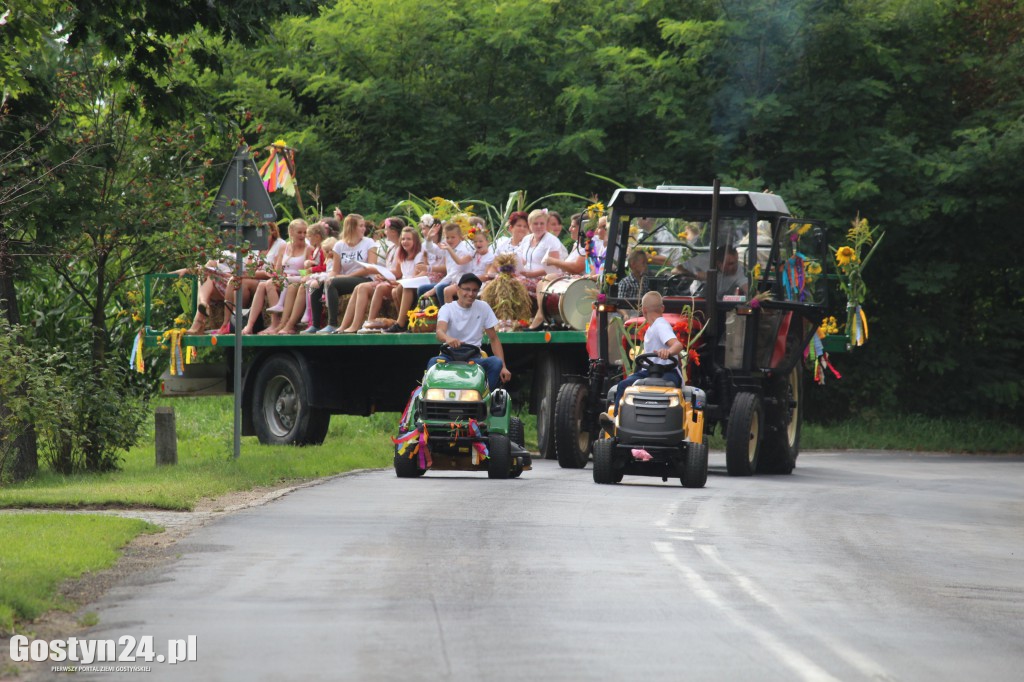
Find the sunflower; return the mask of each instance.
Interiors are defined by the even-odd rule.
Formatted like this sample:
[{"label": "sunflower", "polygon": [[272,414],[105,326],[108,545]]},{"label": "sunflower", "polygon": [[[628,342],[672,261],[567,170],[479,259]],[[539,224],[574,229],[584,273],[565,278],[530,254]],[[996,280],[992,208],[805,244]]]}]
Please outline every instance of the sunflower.
[{"label": "sunflower", "polygon": [[836,252],[835,257],[838,265],[845,266],[857,261],[857,255],[853,248],[849,246],[842,246]]}]

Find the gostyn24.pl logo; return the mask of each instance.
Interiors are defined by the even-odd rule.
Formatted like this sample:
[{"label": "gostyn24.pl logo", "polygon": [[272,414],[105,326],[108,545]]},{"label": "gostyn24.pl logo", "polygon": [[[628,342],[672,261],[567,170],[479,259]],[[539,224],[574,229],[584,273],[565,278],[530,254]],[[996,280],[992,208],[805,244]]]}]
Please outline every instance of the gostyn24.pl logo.
[{"label": "gostyn24.pl logo", "polygon": [[52,640],[30,639],[22,635],[14,635],[10,641],[10,659],[15,662],[35,661],[72,662],[87,665],[99,662],[133,663],[142,661],[173,664],[197,660],[197,637],[191,634],[184,639],[168,639],[165,648],[161,653],[155,650],[153,636],[146,635],[137,638],[128,634],[117,639],[84,639],[71,637],[66,640],[56,639]]}]

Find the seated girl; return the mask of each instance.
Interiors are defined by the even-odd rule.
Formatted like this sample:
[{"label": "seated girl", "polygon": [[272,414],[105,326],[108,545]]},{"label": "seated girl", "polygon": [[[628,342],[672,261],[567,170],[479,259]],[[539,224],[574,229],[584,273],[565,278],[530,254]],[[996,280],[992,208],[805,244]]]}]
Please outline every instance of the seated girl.
[{"label": "seated girl", "polygon": [[274,333],[280,325],[281,307],[276,307],[282,287],[289,283],[298,281],[301,277],[300,273],[306,260],[313,254],[306,240],[308,226],[303,219],[295,219],[288,224],[288,241],[279,254],[274,266],[274,272],[280,274],[259,284],[253,297],[246,326],[240,331],[245,336],[253,333],[256,320],[261,317],[266,302],[270,303],[268,309],[272,315],[272,324],[265,332]]}]

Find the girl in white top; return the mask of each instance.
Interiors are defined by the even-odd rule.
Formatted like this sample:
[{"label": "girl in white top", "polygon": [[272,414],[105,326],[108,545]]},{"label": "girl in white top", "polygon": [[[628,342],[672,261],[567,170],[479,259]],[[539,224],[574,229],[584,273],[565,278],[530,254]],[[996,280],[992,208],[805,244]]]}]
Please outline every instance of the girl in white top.
[{"label": "girl in white top", "polygon": [[304,333],[335,333],[338,329],[338,311],[340,296],[350,294],[358,284],[370,281],[370,276],[376,274],[376,270],[359,265],[360,261],[375,265],[377,261],[376,243],[365,235],[366,224],[363,216],[354,213],[344,217],[341,237],[332,249],[335,255],[332,271],[333,276],[325,286],[324,298],[326,298],[328,323],[323,329],[315,329],[321,320],[324,301],[318,295],[311,298],[312,326]]},{"label": "girl in white top", "polygon": [[283,280],[268,279],[258,285],[250,309],[248,322],[241,332],[244,335],[252,334],[256,320],[260,318],[266,301],[271,304],[267,309],[271,314],[272,324],[261,333],[275,334],[280,326],[282,308],[277,306],[281,287],[293,278],[298,281],[303,264],[312,254],[312,249],[306,241],[308,226],[304,220],[297,219],[290,222],[288,228],[288,243],[279,253],[273,269]]},{"label": "girl in white top", "polygon": [[[397,280],[410,278],[414,276],[418,266],[423,263],[425,254],[417,231],[413,228],[407,227],[402,230],[395,265],[392,272]],[[382,286],[375,290],[367,319],[371,321],[377,318],[385,300],[389,298],[397,303],[398,307],[396,324],[402,327],[407,326],[400,323],[408,321],[408,313],[412,306],[415,296],[415,290],[411,288],[406,288],[396,281],[387,283],[391,286]]]},{"label": "girl in white top", "polygon": [[[390,281],[375,271],[371,275],[370,281],[361,283],[355,286],[338,331],[342,333],[353,333],[358,330],[363,321],[370,301],[378,287],[387,287],[390,291]],[[404,226],[404,221],[398,217],[389,217],[384,220],[383,225],[385,239],[376,243],[378,259],[383,258],[385,266],[389,271],[394,269],[398,253],[398,245],[401,231]]]}]

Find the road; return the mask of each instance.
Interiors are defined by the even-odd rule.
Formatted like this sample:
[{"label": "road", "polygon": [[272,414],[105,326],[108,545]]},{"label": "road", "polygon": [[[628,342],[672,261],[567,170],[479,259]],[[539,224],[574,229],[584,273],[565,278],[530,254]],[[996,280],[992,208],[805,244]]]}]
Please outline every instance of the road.
[{"label": "road", "polygon": [[[196,662],[158,665],[139,679],[156,680],[779,680],[1020,680],[1024,666],[1024,458],[864,453],[804,453],[793,476],[738,479],[724,475],[724,459],[712,453],[712,473],[705,489],[687,490],[676,481],[627,477],[622,485],[596,486],[588,470],[572,472],[543,461],[517,481],[490,481],[478,474],[432,473],[421,479],[398,479],[389,471],[359,473],[296,492],[272,504],[244,511],[202,528],[180,544],[180,560],[112,591],[93,607],[101,622],[87,637],[154,636],[158,654],[166,640],[197,636]],[[82,679],[133,679],[135,675],[87,673]]]}]

